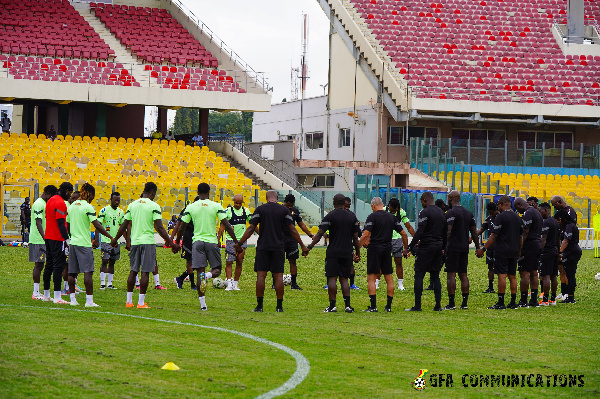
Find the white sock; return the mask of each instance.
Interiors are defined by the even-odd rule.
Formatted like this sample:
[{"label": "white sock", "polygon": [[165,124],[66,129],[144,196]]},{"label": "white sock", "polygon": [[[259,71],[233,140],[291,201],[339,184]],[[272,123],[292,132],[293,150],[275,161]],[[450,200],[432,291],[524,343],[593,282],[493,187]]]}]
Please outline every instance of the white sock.
[{"label": "white sock", "polygon": [[93,295],[86,295],[86,304],[92,304],[93,302]]},{"label": "white sock", "polygon": [[102,272],[100,272],[100,279],[101,285],[105,285],[105,281],[106,273]]},{"label": "white sock", "polygon": [[[74,278],[75,285],[77,288],[77,278]],[[68,285],[67,288],[68,290]]]},{"label": "white sock", "polygon": [[379,284],[379,279],[376,279],[375,282],[375,287],[378,288]]},{"label": "white sock", "polygon": [[136,281],[135,285],[138,286],[140,285],[139,278],[136,274]]},{"label": "white sock", "polygon": [[76,295],[77,294],[74,293],[70,294],[70,299],[71,303],[75,303],[76,301]]},{"label": "white sock", "polygon": [[398,279],[398,284],[399,286],[403,286],[403,279]]},{"label": "white sock", "polygon": [[44,296],[46,297],[50,297],[50,291],[48,290],[44,290]]},{"label": "white sock", "polygon": [[155,285],[156,286],[160,285],[159,280],[159,274],[155,274],[154,276],[153,274]]},{"label": "white sock", "polygon": [[212,273],[210,272],[206,272],[208,273],[205,273],[206,278],[208,279],[212,278]]},{"label": "white sock", "polygon": [[114,274],[108,273],[107,276],[107,284],[108,286],[112,286],[113,278]]},{"label": "white sock", "polygon": [[145,298],[145,294],[140,294],[139,296],[138,305],[140,306],[144,305]]},{"label": "white sock", "polygon": [[233,283],[233,287],[236,288],[237,288],[238,284],[238,283],[239,282],[234,280]]},{"label": "white sock", "polygon": [[58,301],[59,300],[61,299],[61,291],[54,291],[54,300]]},{"label": "white sock", "polygon": [[34,283],[33,295],[38,295],[40,294],[39,290],[40,284],[38,283]]},{"label": "white sock", "polygon": [[132,298],[133,292],[127,292],[127,303],[132,303]]},{"label": "white sock", "polygon": [[64,289],[65,291],[69,291],[69,288],[68,281],[64,281]]},{"label": "white sock", "polygon": [[199,297],[200,305],[201,303],[201,308],[205,308],[206,307],[205,296],[201,296],[203,297]]}]

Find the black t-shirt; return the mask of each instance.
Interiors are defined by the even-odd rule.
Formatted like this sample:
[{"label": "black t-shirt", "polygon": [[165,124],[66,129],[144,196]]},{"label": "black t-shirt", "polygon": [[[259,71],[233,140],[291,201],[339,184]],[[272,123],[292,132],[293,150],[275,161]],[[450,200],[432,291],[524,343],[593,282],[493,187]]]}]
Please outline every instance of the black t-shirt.
[{"label": "black t-shirt", "polygon": [[[489,238],[493,232],[493,225],[495,218],[495,216],[489,215],[487,217],[482,224],[481,227],[488,232],[488,240]],[[488,249],[489,250],[494,250],[496,245],[494,242]]]},{"label": "black t-shirt", "polygon": [[368,216],[363,230],[371,232],[369,247],[373,246],[385,249],[389,248],[391,251],[391,242],[394,229],[399,233],[403,230],[402,223],[392,214],[384,210],[380,210],[375,212],[374,212]]},{"label": "black t-shirt", "polygon": [[418,227],[408,249],[412,250],[418,243],[419,248],[433,247],[437,247],[445,245],[447,236],[447,221],[444,212],[438,207],[434,205],[425,207],[419,214]]},{"label": "black t-shirt", "polygon": [[576,224],[577,222],[577,214],[575,210],[571,207],[570,206],[566,206],[564,209],[573,219]]},{"label": "black t-shirt", "polygon": [[577,225],[574,223],[570,223],[565,226],[563,237],[564,239],[569,241],[564,251],[566,253],[572,252],[578,250],[580,250],[579,245],[579,231]]},{"label": "black t-shirt", "polygon": [[329,231],[329,244],[326,253],[326,257],[341,258],[351,258],[353,254],[353,235],[359,231],[359,226],[358,221],[353,213],[342,208],[338,208],[328,213],[323,219],[319,227],[320,230]]},{"label": "black t-shirt", "polygon": [[[23,212],[24,218],[24,220],[31,220],[31,207],[29,203],[23,203],[20,207],[20,208]],[[22,216],[21,219],[23,218]]]},{"label": "black t-shirt", "polygon": [[549,218],[543,220],[542,234],[546,236],[546,240],[544,248],[542,250],[543,253],[554,254],[558,253],[558,242],[560,227],[556,219],[552,217],[547,217]]},{"label": "black t-shirt", "polygon": [[[186,229],[182,238],[185,242],[190,241],[193,239],[194,231],[194,227],[193,220],[189,220],[191,221],[186,225]],[[181,212],[178,219],[178,223],[181,219],[187,207],[187,205]]]},{"label": "black t-shirt", "polygon": [[518,258],[519,254],[520,239],[523,231],[523,223],[518,214],[511,210],[507,210],[497,215],[494,221],[494,228],[493,233],[497,234],[495,252],[495,256],[499,258]]},{"label": "black t-shirt", "polygon": [[534,208],[530,206],[524,213],[522,217],[523,225],[523,229],[529,229],[529,232],[523,244],[523,250],[534,249],[540,249],[541,245],[541,237],[543,225],[543,219],[539,211]]},{"label": "black t-shirt", "polygon": [[[302,222],[303,220],[300,214],[300,212],[296,207],[288,208],[291,215],[293,222],[294,226],[298,223]],[[285,241],[296,241],[290,236],[292,235],[286,225],[283,230],[284,238]]]},{"label": "black t-shirt", "polygon": [[257,250],[274,251],[284,251],[284,241],[282,232],[288,229],[288,225],[293,225],[294,221],[287,207],[274,202],[269,202],[256,208],[254,213],[250,219],[249,224],[256,226],[260,225],[259,229],[260,233],[257,243]]},{"label": "black t-shirt", "polygon": [[472,214],[470,211],[461,206],[455,206],[448,210],[445,214],[448,226],[453,226],[447,244],[447,250],[451,251],[468,252],[469,248],[469,239],[471,227],[475,227],[476,223]]}]

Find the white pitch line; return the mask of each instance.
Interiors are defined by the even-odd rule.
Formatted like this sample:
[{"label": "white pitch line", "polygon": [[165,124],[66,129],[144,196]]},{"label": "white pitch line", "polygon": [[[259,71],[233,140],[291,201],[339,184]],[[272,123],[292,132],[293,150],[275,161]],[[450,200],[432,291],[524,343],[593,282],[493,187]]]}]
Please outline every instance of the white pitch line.
[{"label": "white pitch line", "polygon": [[160,319],[143,316],[110,312],[95,311],[70,308],[45,308],[30,306],[25,306],[0,304],[0,307],[11,307],[36,309],[65,310],[89,313],[95,313],[141,319],[166,323],[210,329],[233,334],[259,342],[276,348],[285,352],[295,359],[296,363],[296,370],[288,380],[280,386],[272,390],[258,396],[257,399],[270,399],[284,394],[292,390],[304,380],[310,371],[310,362],[299,352],[281,344],[270,341],[266,339],[249,334],[224,328],[170,320]]}]

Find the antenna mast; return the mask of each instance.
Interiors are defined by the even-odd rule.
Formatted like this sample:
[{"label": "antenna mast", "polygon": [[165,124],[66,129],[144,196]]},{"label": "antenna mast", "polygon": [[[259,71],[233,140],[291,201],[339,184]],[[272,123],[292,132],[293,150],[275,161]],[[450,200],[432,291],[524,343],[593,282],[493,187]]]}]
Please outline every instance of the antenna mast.
[{"label": "antenna mast", "polygon": [[301,126],[300,131],[300,159],[302,159],[304,140],[303,117],[303,101],[304,103],[306,85],[308,78],[308,70],[307,57],[308,43],[309,21],[308,14],[303,14],[302,42],[301,74],[301,109],[300,122]]}]

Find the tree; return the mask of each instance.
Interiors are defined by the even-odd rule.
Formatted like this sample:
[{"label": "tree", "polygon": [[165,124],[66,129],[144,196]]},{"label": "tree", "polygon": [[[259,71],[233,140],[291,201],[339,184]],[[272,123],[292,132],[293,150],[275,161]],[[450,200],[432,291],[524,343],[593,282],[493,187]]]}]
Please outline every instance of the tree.
[{"label": "tree", "polygon": [[174,120],[173,124],[170,128],[175,135],[186,134],[193,134],[199,130],[199,110],[195,108],[182,108],[177,110]]},{"label": "tree", "polygon": [[214,111],[209,113],[209,133],[218,133],[225,132],[232,135],[242,135],[245,141],[251,141],[252,133],[253,113],[249,112],[241,112],[235,111],[224,113]]},{"label": "tree", "polygon": [[[253,112],[244,112],[234,111],[225,113],[216,111],[209,112],[208,129],[208,133],[227,133],[233,135],[242,135],[245,141],[251,141],[252,135]],[[198,117],[199,113],[198,109],[186,108],[182,108],[177,110],[174,122],[170,129],[175,135],[184,134],[191,134],[197,132],[199,129]]]}]

